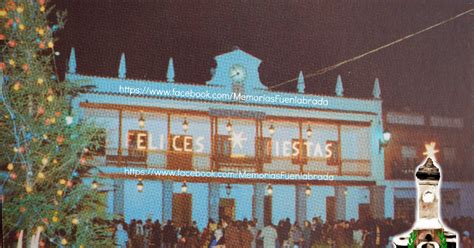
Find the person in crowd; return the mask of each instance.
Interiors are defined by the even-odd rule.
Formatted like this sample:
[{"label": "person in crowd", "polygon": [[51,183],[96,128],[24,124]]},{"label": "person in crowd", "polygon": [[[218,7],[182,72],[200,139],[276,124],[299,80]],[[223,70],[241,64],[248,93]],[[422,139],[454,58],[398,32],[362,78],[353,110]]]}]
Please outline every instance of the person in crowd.
[{"label": "person in crowd", "polygon": [[[213,240],[213,233],[215,229],[215,227],[213,230],[214,221],[211,219],[209,219],[207,226],[204,228],[199,240],[199,247],[202,248],[209,248],[210,245],[212,240]],[[217,229],[217,226],[216,227]]]},{"label": "person in crowd", "polygon": [[135,232],[132,241],[132,246],[142,248],[144,245],[145,232],[144,227],[142,220],[137,220],[135,227]]},{"label": "person in crowd", "polygon": [[162,232],[161,225],[158,219],[153,224],[151,240],[151,248],[161,248]]},{"label": "person in crowd", "polygon": [[462,234],[462,236],[461,243],[463,248],[473,248],[472,240],[470,238],[470,233],[468,231],[464,231]]},{"label": "person in crowd", "polygon": [[134,240],[133,242],[135,236],[136,224],[136,219],[131,219],[128,230],[127,229],[129,239],[130,239],[131,244],[133,244]]},{"label": "person in crowd", "polygon": [[153,225],[153,224],[151,219],[147,219],[145,222],[144,227],[144,248],[150,248],[151,246],[150,247],[152,237]]},{"label": "person in crowd", "polygon": [[312,232],[311,224],[309,221],[305,220],[302,232],[303,238],[303,248],[311,248],[311,230]]},{"label": "person in crowd", "polygon": [[276,243],[278,236],[276,228],[270,223],[268,223],[263,229],[260,235],[260,236],[263,240],[263,248],[274,248],[276,247]]},{"label": "person in crowd", "polygon": [[298,222],[295,222],[291,228],[290,231],[290,239],[289,237],[290,242],[290,246],[291,248],[298,247],[302,247],[303,241],[303,234],[300,226]]},{"label": "person in crowd", "polygon": [[239,222],[238,229],[239,227],[239,231],[241,238],[241,247],[244,248],[252,248],[252,243],[254,242],[254,238],[253,234],[250,230],[249,228],[249,224],[245,221],[243,222]]},{"label": "person in crowd", "polygon": [[126,231],[124,229],[122,224],[120,223],[116,225],[115,238],[116,248],[125,248],[127,247],[128,239],[128,235]]},{"label": "person in crowd", "polygon": [[218,225],[217,229],[214,232],[213,239],[210,244],[209,248],[224,248],[226,247],[224,241],[224,234],[223,229],[221,225]]},{"label": "person in crowd", "polygon": [[240,247],[240,242],[241,240],[240,233],[238,225],[238,223],[233,221],[229,221],[229,223],[225,230],[224,237],[225,235],[225,244],[227,248],[233,247],[237,248]]},{"label": "person in crowd", "polygon": [[176,229],[173,224],[171,220],[168,220],[166,225],[164,226],[163,231],[163,239],[164,248],[174,248],[174,247],[177,242],[177,233]]},{"label": "person in crowd", "polygon": [[251,248],[257,248],[257,247],[258,229],[257,229],[255,221],[250,221],[248,227],[249,230],[252,235],[252,239]]},{"label": "person in crowd", "polygon": [[363,238],[364,232],[360,226],[356,224],[353,233],[353,241],[356,246],[362,247],[363,243]]}]

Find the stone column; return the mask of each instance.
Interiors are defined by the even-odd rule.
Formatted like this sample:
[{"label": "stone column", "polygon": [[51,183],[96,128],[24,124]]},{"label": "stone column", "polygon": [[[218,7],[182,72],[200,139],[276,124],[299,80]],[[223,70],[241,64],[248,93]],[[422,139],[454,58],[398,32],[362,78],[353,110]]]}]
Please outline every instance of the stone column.
[{"label": "stone column", "polygon": [[346,200],[347,188],[344,186],[335,186],[335,190],[336,208],[336,220],[346,220]]},{"label": "stone column", "polygon": [[216,223],[219,219],[219,210],[220,190],[220,185],[217,183],[209,183],[208,186],[208,218],[212,218]]},{"label": "stone column", "polygon": [[264,201],[266,188],[266,184],[260,183],[258,183],[254,185],[253,199],[254,204],[253,209],[253,218],[257,220],[257,228],[261,229],[262,228],[264,227]]},{"label": "stone column", "polygon": [[295,190],[296,196],[295,195],[296,203],[295,208],[296,212],[295,217],[296,215],[296,221],[300,224],[298,225],[303,226],[304,222],[307,218],[307,197],[305,193],[306,187],[305,185],[297,185]]},{"label": "stone column", "polygon": [[113,214],[118,215],[124,216],[124,191],[125,183],[123,179],[114,179],[113,182],[113,188],[114,186],[113,195]]},{"label": "stone column", "polygon": [[173,187],[173,181],[169,180],[163,180],[162,183],[162,223],[166,223],[167,220],[172,220],[172,215]]},{"label": "stone column", "polygon": [[370,195],[370,210],[372,218],[379,219],[384,219],[385,215],[384,205],[385,203],[385,186],[375,185],[369,187]]}]

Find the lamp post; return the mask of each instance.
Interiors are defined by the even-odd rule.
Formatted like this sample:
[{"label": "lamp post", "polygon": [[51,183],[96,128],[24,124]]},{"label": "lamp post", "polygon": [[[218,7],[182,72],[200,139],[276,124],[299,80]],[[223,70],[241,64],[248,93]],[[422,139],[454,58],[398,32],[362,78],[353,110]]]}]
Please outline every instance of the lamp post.
[{"label": "lamp post", "polygon": [[186,118],[185,118],[182,124],[183,131],[186,133],[187,132],[189,128],[189,124]]},{"label": "lamp post", "polygon": [[379,151],[383,150],[381,149],[387,146],[391,139],[391,133],[387,130],[386,129],[383,133],[382,138],[379,142]]},{"label": "lamp post", "polygon": [[311,196],[312,191],[310,186],[308,185],[310,184],[308,184],[305,189],[305,192],[304,192],[306,196],[307,197]]},{"label": "lamp post", "polygon": [[227,197],[229,197],[231,193],[232,186],[229,184],[227,184],[225,188],[226,189],[226,193]]},{"label": "lamp post", "polygon": [[306,134],[308,138],[312,136],[313,132],[312,128],[308,125],[308,127],[306,131]]},{"label": "lamp post", "polygon": [[186,183],[187,182],[183,182],[182,186],[181,187],[181,192],[183,193],[187,193],[188,187]]},{"label": "lamp post", "polygon": [[270,135],[271,135],[272,137],[275,132],[275,128],[273,124],[274,123],[271,123],[269,129],[268,130]]},{"label": "lamp post", "polygon": [[140,117],[138,121],[138,124],[141,129],[143,129],[145,126],[145,121],[143,111],[140,112]]},{"label": "lamp post", "polygon": [[226,125],[226,128],[229,133],[232,132],[233,128],[233,126],[231,122],[230,121],[229,119]]},{"label": "lamp post", "polygon": [[139,179],[137,185],[137,191],[141,193],[142,191],[143,193],[144,187],[144,183],[143,185],[142,179]]},{"label": "lamp post", "polygon": [[98,187],[98,182],[95,180],[94,179],[91,185],[92,190],[93,189],[97,189]]},{"label": "lamp post", "polygon": [[273,193],[273,188],[271,184],[268,184],[267,189],[267,195],[271,196]]}]

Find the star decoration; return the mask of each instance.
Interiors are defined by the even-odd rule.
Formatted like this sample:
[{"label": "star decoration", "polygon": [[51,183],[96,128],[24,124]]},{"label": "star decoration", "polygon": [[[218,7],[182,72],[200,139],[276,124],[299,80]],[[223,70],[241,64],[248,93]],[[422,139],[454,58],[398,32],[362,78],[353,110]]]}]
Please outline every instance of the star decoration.
[{"label": "star decoration", "polygon": [[436,143],[434,142],[432,142],[428,144],[425,144],[425,147],[426,151],[422,154],[427,156],[435,160],[435,154],[439,152],[439,150],[435,149]]},{"label": "star decoration", "polygon": [[237,134],[234,131],[229,139],[232,143],[232,149],[233,149],[237,146],[241,147],[239,148],[242,149],[243,149],[243,141],[245,141],[248,139],[243,136],[244,135],[243,131]]}]

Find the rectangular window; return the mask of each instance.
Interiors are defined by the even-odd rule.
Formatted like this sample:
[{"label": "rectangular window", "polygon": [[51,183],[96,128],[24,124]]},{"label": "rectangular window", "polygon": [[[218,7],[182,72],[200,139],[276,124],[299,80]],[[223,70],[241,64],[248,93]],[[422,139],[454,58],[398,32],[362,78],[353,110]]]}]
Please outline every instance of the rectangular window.
[{"label": "rectangular window", "polygon": [[188,135],[175,135],[171,135],[169,150],[167,157],[167,168],[177,170],[177,169],[186,170],[191,170],[193,166],[193,137]]},{"label": "rectangular window", "polygon": [[401,156],[403,160],[405,160],[410,159],[408,160],[416,159],[417,157],[417,152],[416,147],[412,146],[407,146],[403,145],[401,149]]},{"label": "rectangular window", "polygon": [[[300,147],[299,139],[292,139],[291,147],[292,155],[292,163],[295,164],[307,164],[308,160],[308,152],[307,141],[306,139],[302,139],[302,144]],[[301,151],[301,155],[300,153]]]},{"label": "rectangular window", "polygon": [[139,157],[146,156],[148,148],[148,135],[147,131],[137,130],[129,130],[128,135],[128,155],[130,156],[134,156]]},{"label": "rectangular window", "polygon": [[455,162],[456,160],[456,148],[452,147],[446,147],[442,149],[442,153],[443,161],[447,163],[451,163],[451,164]]},{"label": "rectangular window", "polygon": [[257,137],[256,140],[256,150],[258,155],[264,163],[271,163],[272,161],[272,139],[269,137]]},{"label": "rectangular window", "polygon": [[171,143],[170,150],[174,152],[193,152],[193,137],[189,135],[171,135]]},{"label": "rectangular window", "polygon": [[218,135],[217,140],[217,156],[219,157],[230,158],[232,154],[232,143],[230,139],[230,135]]},{"label": "rectangular window", "polygon": [[334,141],[328,140],[326,143],[327,146],[330,151],[331,155],[331,156],[327,158],[327,165],[331,166],[340,165],[341,163],[341,159],[339,151],[340,151],[339,146],[340,145],[338,141]]}]

